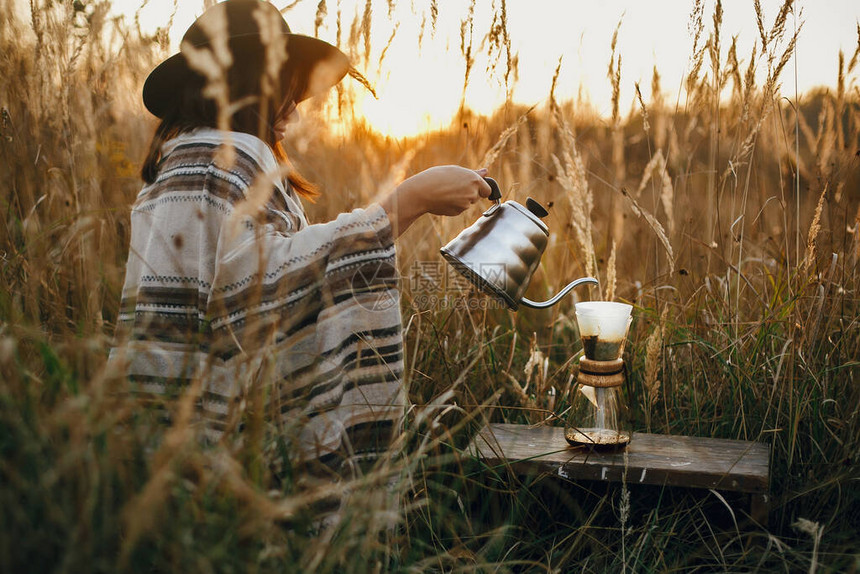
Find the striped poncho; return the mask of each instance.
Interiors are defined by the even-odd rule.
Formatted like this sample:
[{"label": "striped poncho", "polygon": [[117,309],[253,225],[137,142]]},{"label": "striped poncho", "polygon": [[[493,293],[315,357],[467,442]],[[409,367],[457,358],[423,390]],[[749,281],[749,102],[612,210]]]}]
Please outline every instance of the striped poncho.
[{"label": "striped poncho", "polygon": [[396,278],[395,247],[388,217],[379,204],[345,213],[326,224],[309,225],[299,201],[279,173],[280,168],[270,148],[258,138],[246,134],[199,129],[165,143],[157,180],[140,191],[131,213],[131,243],[118,327],[120,343],[112,351],[112,359],[123,362],[135,393],[161,403],[197,388],[199,418],[210,437],[217,439],[224,431],[241,427],[249,391],[264,398],[266,424],[289,437],[297,456],[315,460],[372,450],[395,429],[404,408],[401,316]]}]

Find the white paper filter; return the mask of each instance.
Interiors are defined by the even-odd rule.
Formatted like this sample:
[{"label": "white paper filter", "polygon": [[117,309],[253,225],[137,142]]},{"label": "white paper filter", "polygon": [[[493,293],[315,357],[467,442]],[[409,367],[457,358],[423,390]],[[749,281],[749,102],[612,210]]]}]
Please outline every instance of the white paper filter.
[{"label": "white paper filter", "polygon": [[577,322],[579,326],[581,337],[596,336],[603,341],[620,341],[625,337],[632,310],[632,305],[616,302],[593,301],[589,302],[578,303],[575,307]]}]

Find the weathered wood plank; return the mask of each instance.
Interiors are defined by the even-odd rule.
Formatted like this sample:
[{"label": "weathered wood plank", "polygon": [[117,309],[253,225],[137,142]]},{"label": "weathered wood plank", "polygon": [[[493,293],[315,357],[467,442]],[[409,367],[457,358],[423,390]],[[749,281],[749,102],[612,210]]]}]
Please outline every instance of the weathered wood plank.
[{"label": "weathered wood plank", "polygon": [[[724,439],[635,433],[627,449],[627,482],[632,483],[716,489],[749,493],[766,494],[769,488],[769,446],[763,443]],[[583,448],[570,447],[564,438],[563,428],[494,423],[487,426],[476,437],[471,446],[472,452],[490,466],[509,465],[518,472],[531,473],[549,473],[572,479],[621,481],[624,470],[624,451],[608,452],[593,452]]]}]

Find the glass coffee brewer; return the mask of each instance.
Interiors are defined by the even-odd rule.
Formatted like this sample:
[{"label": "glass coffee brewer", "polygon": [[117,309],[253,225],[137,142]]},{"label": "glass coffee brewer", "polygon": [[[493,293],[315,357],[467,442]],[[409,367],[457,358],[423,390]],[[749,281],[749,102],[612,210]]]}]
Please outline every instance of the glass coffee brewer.
[{"label": "glass coffee brewer", "polygon": [[626,407],[621,391],[624,376],[623,349],[631,319],[632,305],[614,302],[593,301],[575,304],[576,317],[584,352],[579,364],[579,372],[571,396],[571,406],[566,418],[565,437],[569,444],[597,449],[620,448],[629,443],[631,438]]}]

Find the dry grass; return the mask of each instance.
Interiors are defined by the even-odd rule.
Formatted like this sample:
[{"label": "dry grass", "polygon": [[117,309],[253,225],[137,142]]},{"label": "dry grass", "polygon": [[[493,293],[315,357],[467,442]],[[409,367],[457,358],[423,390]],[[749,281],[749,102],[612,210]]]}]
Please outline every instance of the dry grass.
[{"label": "dry grass", "polygon": [[[600,275],[604,295],[637,305],[626,356],[631,375],[625,389],[637,430],[766,441],[771,445],[773,510],[769,530],[750,524],[746,540],[736,536],[722,504],[680,490],[625,488],[623,521],[615,514],[619,491],[545,478],[527,481],[458,457],[456,449],[483,419],[558,423],[568,403],[578,341],[571,298],[544,312],[421,306],[422,288],[412,281],[418,262],[440,263],[438,248],[479,215],[482,205],[452,220],[423,219],[402,238],[400,256],[410,395],[415,405],[407,431],[387,458],[356,484],[315,483],[266,470],[280,456],[278,437],[266,430],[262,444],[201,449],[185,422],[166,431],[114,393],[122,379],[104,367],[119,303],[128,239],[128,208],[139,188],[136,172],[153,126],[137,100],[141,79],[166,52],[164,33],[147,36],[114,25],[102,4],[33,3],[32,22],[14,23],[7,4],[0,3],[0,182],[4,214],[0,232],[0,526],[0,571],[231,570],[247,571],[518,570],[800,570],[855,570],[860,462],[860,310],[858,304],[860,249],[860,96],[857,82],[859,45],[849,58],[839,53],[836,88],[783,99],[784,72],[796,41],[790,0],[771,16],[755,3],[759,41],[745,60],[732,44],[724,54],[719,7],[709,19],[703,2],[694,2],[690,27],[694,45],[681,106],[673,110],[654,70],[652,99],[624,118],[617,98],[608,124],[579,104],[555,101],[529,110],[510,104],[492,117],[477,117],[465,106],[451,129],[401,142],[382,138],[357,122],[335,133],[317,109],[291,147],[299,168],[326,192],[308,211],[316,221],[365,203],[402,176],[439,163],[490,164],[508,199],[534,197],[549,207],[552,238],[527,296],[539,299],[581,274]],[[517,64],[502,4],[494,22],[464,21],[462,52],[467,59],[484,33],[510,87]],[[369,70],[369,1],[350,24],[338,10],[337,27],[359,70]],[[313,526],[315,504],[351,492],[339,526],[320,533]],[[461,300],[477,296],[446,282],[435,295]],[[613,53],[609,80],[618,94],[622,54]],[[433,28],[445,4],[432,2],[427,16]],[[768,71],[763,86],[754,85],[757,66]],[[351,87],[339,91],[339,106],[348,106]]]}]

